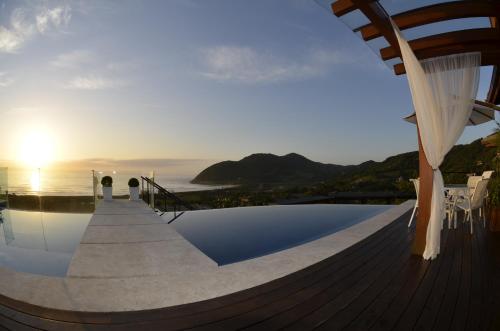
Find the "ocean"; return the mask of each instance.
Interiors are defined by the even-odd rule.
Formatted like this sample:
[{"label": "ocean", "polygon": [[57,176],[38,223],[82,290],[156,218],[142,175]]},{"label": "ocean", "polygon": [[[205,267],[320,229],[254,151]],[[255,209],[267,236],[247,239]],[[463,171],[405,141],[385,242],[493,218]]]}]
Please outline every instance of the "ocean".
[{"label": "ocean", "polygon": [[[21,195],[31,194],[40,195],[63,196],[88,196],[93,194],[92,170],[56,169],[33,169],[9,168],[6,175],[0,176],[5,179],[0,180],[0,190],[5,191],[6,186],[9,192]],[[155,171],[155,182],[172,192],[198,191],[222,188],[228,186],[215,186],[191,184],[190,181],[195,177],[196,173],[190,175],[173,173],[166,170]],[[150,172],[141,171],[141,170],[128,169],[123,171],[96,171],[99,178],[108,175],[113,178],[113,195],[124,195],[129,193],[128,186],[128,180],[133,177],[140,180],[140,176],[150,177]],[[101,185],[99,185],[99,195],[100,191]]]}]

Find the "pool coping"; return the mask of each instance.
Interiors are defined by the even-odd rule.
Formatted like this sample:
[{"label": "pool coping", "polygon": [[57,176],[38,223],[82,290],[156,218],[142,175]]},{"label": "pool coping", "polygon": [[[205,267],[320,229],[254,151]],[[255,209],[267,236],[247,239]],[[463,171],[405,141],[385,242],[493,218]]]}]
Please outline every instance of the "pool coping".
[{"label": "pool coping", "polygon": [[[142,310],[160,308],[201,301],[237,292],[269,282],[305,268],[340,252],[362,240],[391,223],[409,210],[414,206],[414,200],[409,200],[348,228],[307,243],[260,257],[227,265],[219,266],[180,235],[176,236],[172,226],[167,224],[162,225],[165,236],[164,240],[150,241],[142,237],[140,242],[130,241],[130,236],[123,235],[114,239],[107,236],[85,243],[83,238],[81,245],[95,246],[88,256],[98,262],[100,254],[107,248],[119,247],[120,251],[130,249],[137,251],[139,246],[154,257],[157,256],[164,265],[158,266],[158,260],[153,259],[143,265],[132,267],[125,265],[113,275],[113,270],[101,270],[102,266],[89,271],[84,270],[93,266],[82,264],[82,268],[74,267],[72,274],[70,269],[67,277],[54,277],[18,272],[0,266],[0,275],[4,281],[0,283],[0,294],[15,300],[51,309],[92,312],[109,312]],[[129,231],[143,231],[145,224],[139,224],[142,228],[128,224]],[[119,209],[107,209],[106,215],[124,212]],[[150,225],[159,228],[158,223],[153,220],[155,214],[147,213],[152,220]],[[155,266],[154,273],[147,273],[150,266]],[[105,245],[98,240],[112,240]],[[136,274],[141,268],[145,268],[143,274]],[[132,272],[124,277],[122,272]],[[103,258],[102,263],[110,263]],[[162,253],[154,255],[155,250]]]}]

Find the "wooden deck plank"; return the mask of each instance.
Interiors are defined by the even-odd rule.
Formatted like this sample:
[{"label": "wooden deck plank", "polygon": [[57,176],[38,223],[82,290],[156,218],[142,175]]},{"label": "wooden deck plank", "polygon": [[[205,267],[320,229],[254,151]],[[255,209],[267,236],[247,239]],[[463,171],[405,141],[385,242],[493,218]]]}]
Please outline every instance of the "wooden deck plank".
[{"label": "wooden deck plank", "polygon": [[[404,274],[399,275],[399,280],[397,279],[383,290],[377,298],[367,307],[363,313],[353,319],[351,324],[347,326],[349,330],[366,330],[376,321],[376,317],[380,316],[383,312],[396,296],[399,290],[406,280],[414,275],[415,269],[411,269],[408,265],[404,265],[406,270],[403,270]],[[446,246],[447,237],[449,232],[445,232],[442,241],[442,246]],[[409,269],[411,273],[407,273]],[[409,264],[409,258],[407,262]]]},{"label": "wooden deck plank", "polygon": [[462,263],[460,283],[459,288],[457,301],[456,302],[450,330],[464,330],[467,324],[470,308],[470,300],[472,263],[471,258],[471,239],[473,235],[466,231],[462,231]]},{"label": "wooden deck plank", "polygon": [[453,263],[451,267],[451,271],[450,276],[446,284],[446,289],[445,296],[440,307],[434,327],[435,330],[439,330],[448,329],[453,321],[453,317],[460,289],[460,285],[462,266],[463,243],[462,241],[464,234],[464,223],[455,230],[455,241],[452,249],[454,252]]},{"label": "wooden deck plank", "polygon": [[475,328],[481,325],[481,321],[483,293],[483,277],[484,271],[482,267],[481,258],[480,245],[478,238],[479,234],[471,237],[471,290],[469,311],[469,315],[465,329],[468,330]]},{"label": "wooden deck plank", "polygon": [[8,330],[23,331],[33,331],[40,330],[27,325],[26,325],[17,321],[13,319],[11,319],[2,315],[0,315],[0,326]]},{"label": "wooden deck plank", "polygon": [[411,260],[411,263],[416,263],[419,267],[416,273],[409,280],[397,295],[394,301],[389,305],[384,313],[370,328],[370,330],[385,330],[392,329],[399,319],[399,318],[404,312],[412,297],[417,290],[428,269],[430,262],[421,260],[423,259],[418,257]]},{"label": "wooden deck plank", "polygon": [[417,291],[415,292],[405,310],[400,316],[395,326],[395,329],[400,330],[408,330],[412,329],[421,315],[426,303],[434,288],[434,284],[441,271],[446,251],[445,251],[441,258],[437,258],[431,261],[427,271],[422,279]]},{"label": "wooden deck plank", "polygon": [[397,295],[410,279],[419,271],[420,265],[416,263],[411,262],[412,259],[419,259],[415,256],[410,256],[406,264],[404,269],[397,278],[390,283],[371,304],[367,306],[365,310],[360,314],[346,326],[346,329],[362,331],[368,330],[380,317],[388,308],[395,299]]},{"label": "wooden deck plank", "polygon": [[421,314],[416,322],[415,327],[416,330],[430,330],[433,326],[438,312],[444,297],[446,290],[446,285],[450,275],[454,252],[452,249],[452,242],[447,241],[456,238],[448,239],[451,236],[450,231],[445,231],[445,235],[448,234],[448,235],[441,248],[442,256],[440,257],[441,261],[440,269],[427,299],[425,305]]},{"label": "wooden deck plank", "polygon": [[[411,253],[405,247],[399,252],[399,256],[384,266],[380,264],[380,269],[384,269],[379,273],[368,274],[358,283],[356,287],[349,289],[350,294],[350,298],[343,303],[337,298],[321,308],[324,311],[321,323],[315,323],[320,326],[314,329],[321,330],[335,330],[343,328],[363,310],[374,298],[378,296],[383,289],[404,269]],[[410,236],[407,240],[410,243],[414,236]]]},{"label": "wooden deck plank", "polygon": [[[33,328],[29,330],[47,330],[56,331],[75,330],[82,329],[82,323],[67,322],[63,321],[46,319],[36,316],[24,313],[10,309],[4,306],[0,306],[0,317],[5,318],[9,320],[18,322],[23,324],[21,326],[29,326]],[[110,330],[110,326],[105,324],[92,324],[90,325],[86,324],[84,328],[85,330],[100,331],[105,331]]]},{"label": "wooden deck plank", "polygon": [[482,247],[486,248],[484,253],[483,253],[486,258],[486,263],[484,267],[486,271],[484,295],[485,300],[484,305],[485,316],[484,319],[484,330],[500,330],[500,269],[500,233],[486,233],[482,232],[483,239],[486,245]]},{"label": "wooden deck plank", "polygon": [[399,262],[403,260],[407,252],[406,248],[411,239],[408,237],[401,241],[397,248],[390,248],[389,253],[386,253],[387,259],[380,260],[376,260],[373,268],[368,269],[360,279],[350,279],[350,282],[343,287],[341,292],[337,295],[330,295],[327,302],[322,302],[321,306],[313,312],[307,316],[302,318],[294,324],[293,330],[320,329],[328,328],[325,323],[339,312],[348,307],[350,303],[361,296],[364,291],[368,290],[376,281],[381,279],[382,274]]},{"label": "wooden deck plank", "polygon": [[495,233],[491,233],[488,240],[490,245],[490,253],[497,252],[491,257],[492,275],[493,282],[492,295],[493,299],[490,308],[492,312],[491,320],[490,325],[490,330],[500,330],[500,269],[500,231]]},{"label": "wooden deck plank", "polygon": [[481,306],[479,310],[480,314],[479,322],[475,326],[471,324],[471,327],[477,330],[487,330],[486,325],[487,311],[485,308],[489,303],[489,295],[491,290],[488,286],[489,272],[488,266],[489,262],[488,248],[486,243],[487,237],[485,236],[483,231],[476,231],[476,235],[475,238],[478,243],[478,253],[479,257],[478,262],[480,265],[479,267],[481,271],[481,291],[479,294],[480,298]]}]

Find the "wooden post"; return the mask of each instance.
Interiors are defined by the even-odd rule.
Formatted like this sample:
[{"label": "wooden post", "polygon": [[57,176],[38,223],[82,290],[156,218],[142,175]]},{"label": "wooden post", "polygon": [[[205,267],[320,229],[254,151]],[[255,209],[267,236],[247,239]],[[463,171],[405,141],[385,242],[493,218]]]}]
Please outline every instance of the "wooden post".
[{"label": "wooden post", "polygon": [[412,254],[423,256],[422,255],[425,249],[426,241],[427,227],[429,222],[430,214],[432,193],[433,173],[432,168],[428,162],[424,152],[417,123],[418,140],[419,146],[419,173],[420,183],[418,200],[419,202],[418,209],[418,213],[416,225],[416,233],[412,249]]}]

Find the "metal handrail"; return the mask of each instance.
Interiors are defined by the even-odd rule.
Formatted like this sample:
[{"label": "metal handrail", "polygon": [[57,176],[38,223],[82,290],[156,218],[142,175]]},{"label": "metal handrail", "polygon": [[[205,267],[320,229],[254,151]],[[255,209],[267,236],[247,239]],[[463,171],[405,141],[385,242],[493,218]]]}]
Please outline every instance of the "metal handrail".
[{"label": "metal handrail", "polygon": [[194,209],[191,205],[174,194],[174,193],[170,192],[152,180],[150,178],[141,176],[141,179],[145,181],[145,182],[153,187],[153,191],[155,187],[156,188],[160,194],[175,201],[178,204],[183,206],[189,210],[194,210]]}]

